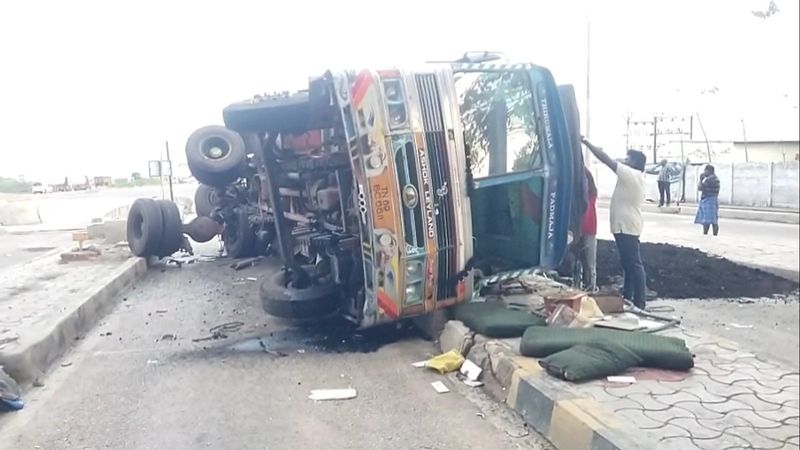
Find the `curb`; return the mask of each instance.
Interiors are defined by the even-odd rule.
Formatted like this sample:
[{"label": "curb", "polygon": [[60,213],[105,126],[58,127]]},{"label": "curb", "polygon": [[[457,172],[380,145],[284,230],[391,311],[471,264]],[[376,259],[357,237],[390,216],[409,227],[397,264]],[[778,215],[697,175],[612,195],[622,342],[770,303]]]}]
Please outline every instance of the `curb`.
[{"label": "curb", "polygon": [[51,330],[36,338],[28,345],[11,353],[0,353],[0,365],[4,366],[4,370],[20,384],[29,383],[46,371],[52,363],[64,353],[79,335],[87,331],[117,303],[115,297],[124,289],[144,275],[147,270],[147,261],[141,258],[134,258],[126,261],[110,275],[105,283],[89,291],[79,306],[62,318]]},{"label": "curb", "polygon": [[[524,421],[545,437],[559,450],[610,450],[679,449],[667,443],[659,442],[623,421],[592,398],[581,395],[568,384],[545,373],[535,358],[517,356],[506,343],[492,340],[479,336],[468,357],[473,360],[488,360],[492,374],[504,389],[505,397],[499,399],[521,415]],[[476,345],[482,341],[484,345]]]},{"label": "curb", "polygon": [[[789,224],[800,224],[800,214],[796,211],[786,211],[755,209],[747,209],[721,206],[719,210],[719,218],[778,223]],[[671,212],[661,211],[657,206],[647,203],[642,206],[642,211],[652,213],[678,214],[682,215],[691,216],[695,215],[697,210],[697,206],[693,204],[681,204],[679,212]],[[608,200],[598,200],[597,207],[607,209],[609,204]]]}]

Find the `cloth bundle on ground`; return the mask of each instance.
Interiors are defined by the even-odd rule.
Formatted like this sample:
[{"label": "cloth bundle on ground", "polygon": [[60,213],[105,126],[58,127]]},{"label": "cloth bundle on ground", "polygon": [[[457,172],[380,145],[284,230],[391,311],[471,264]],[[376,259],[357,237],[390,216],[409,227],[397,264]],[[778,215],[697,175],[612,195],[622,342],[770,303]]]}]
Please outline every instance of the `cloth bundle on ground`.
[{"label": "cloth bundle on ground", "polygon": [[504,338],[519,337],[530,327],[542,327],[546,325],[545,319],[524,311],[509,309],[501,303],[489,302],[473,302],[455,306],[454,311],[455,318],[463,323],[471,329],[485,336],[496,338]]},{"label": "cloth bundle on ground", "polygon": [[693,356],[682,339],[638,332],[632,332],[594,328],[584,329],[541,327],[530,327],[525,331],[520,344],[520,353],[524,356],[542,358],[571,348],[577,345],[583,345],[601,342],[606,342],[620,346],[637,355],[641,360],[639,366],[665,369],[687,371],[694,366]]},{"label": "cloth bundle on ground", "polygon": [[620,345],[605,341],[576,345],[566,350],[560,351],[540,360],[539,364],[553,376],[570,381],[581,381],[599,378],[620,373],[628,368],[641,364],[642,360],[637,354]]}]

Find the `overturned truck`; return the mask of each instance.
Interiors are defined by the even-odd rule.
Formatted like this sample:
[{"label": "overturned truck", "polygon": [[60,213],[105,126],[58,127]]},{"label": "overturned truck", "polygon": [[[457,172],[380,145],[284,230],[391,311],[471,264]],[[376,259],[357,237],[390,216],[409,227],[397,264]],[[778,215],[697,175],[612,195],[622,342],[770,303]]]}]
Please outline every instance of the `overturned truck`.
[{"label": "overturned truck", "polygon": [[557,87],[549,70],[530,64],[496,64],[466,60],[458,63],[426,65],[416,70],[376,70],[329,72],[310,80],[308,90],[296,93],[259,96],[223,109],[224,126],[206,126],[195,131],[187,141],[186,154],[190,171],[201,184],[196,195],[197,218],[184,226],[170,203],[141,199],[134,204],[128,222],[129,245],[138,256],[165,256],[189,244],[183,233],[202,243],[220,233],[228,255],[237,257],[276,253],[282,259],[284,269],[262,281],[259,293],[266,313],[285,318],[305,319],[337,313],[364,327],[430,312],[467,300],[472,297],[474,274],[521,267],[556,267],[564,256],[583,177],[574,93],[571,87]]}]

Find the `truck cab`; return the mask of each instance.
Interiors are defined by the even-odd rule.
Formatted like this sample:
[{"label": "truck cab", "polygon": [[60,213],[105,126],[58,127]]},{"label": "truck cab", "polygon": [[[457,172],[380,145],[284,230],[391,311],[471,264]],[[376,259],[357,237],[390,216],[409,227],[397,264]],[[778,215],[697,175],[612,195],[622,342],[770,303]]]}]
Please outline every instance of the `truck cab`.
[{"label": "truck cab", "polygon": [[[139,228],[129,232],[129,244],[143,254],[158,248],[156,227],[182,230],[196,239],[208,239],[220,229],[229,255],[237,257],[276,253],[283,261],[284,270],[264,278],[259,291],[265,311],[278,317],[304,319],[338,313],[362,328],[424,314],[471,300],[476,273],[490,274],[499,270],[558,266],[565,255],[576,193],[583,171],[576,125],[568,123],[559,89],[548,69],[531,64],[500,64],[464,61],[405,68],[330,71],[310,80],[308,91],[257,96],[222,109],[225,126],[200,127],[186,142],[187,163],[194,177],[204,185],[205,214],[186,226],[162,224],[149,228],[143,214],[159,209],[143,201],[128,220]],[[168,254],[173,247],[156,252]]]}]

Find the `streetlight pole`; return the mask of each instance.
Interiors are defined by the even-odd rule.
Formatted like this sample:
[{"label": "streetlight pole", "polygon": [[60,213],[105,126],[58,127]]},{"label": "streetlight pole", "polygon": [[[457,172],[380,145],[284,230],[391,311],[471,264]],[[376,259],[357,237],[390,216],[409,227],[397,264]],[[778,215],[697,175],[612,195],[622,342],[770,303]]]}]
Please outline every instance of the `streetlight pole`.
[{"label": "streetlight pole", "polygon": [[[587,27],[586,32],[587,34],[586,49],[586,107],[585,134],[587,139],[590,139],[591,128],[590,107],[590,78],[591,56],[591,31],[590,22],[587,18]],[[585,162],[589,162],[589,156],[588,149],[584,149],[584,158]]]}]

